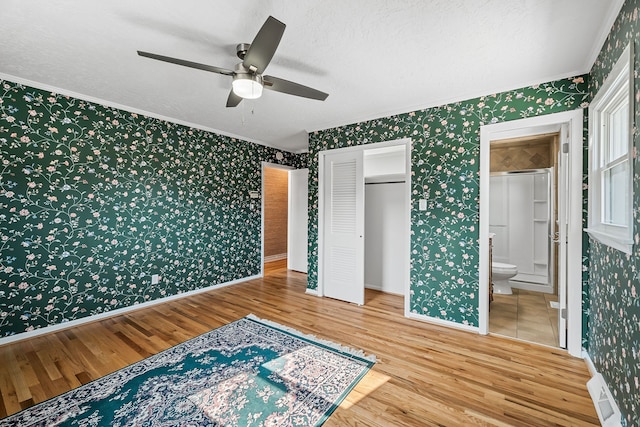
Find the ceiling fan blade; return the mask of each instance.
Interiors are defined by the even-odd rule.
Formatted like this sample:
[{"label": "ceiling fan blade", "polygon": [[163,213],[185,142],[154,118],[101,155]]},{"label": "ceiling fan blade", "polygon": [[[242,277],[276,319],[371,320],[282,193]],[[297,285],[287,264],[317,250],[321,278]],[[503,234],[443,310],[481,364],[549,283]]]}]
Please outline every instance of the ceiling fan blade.
[{"label": "ceiling fan blade", "polygon": [[255,66],[257,74],[262,74],[272,58],[278,46],[284,32],[286,25],[273,17],[269,16],[255,37],[248,50],[243,60],[243,65],[248,69]]},{"label": "ceiling fan blade", "polygon": [[234,71],[226,69],[208,65],[185,60],[169,57],[152,53],[141,51],[137,51],[138,55],[145,57],[175,64],[206,71],[232,76],[234,75]]},{"label": "ceiling fan blade", "polygon": [[324,101],[328,96],[328,94],[312,88],[286,80],[270,76],[263,76],[264,88],[275,91],[297,96],[313,99]]},{"label": "ceiling fan blade", "polygon": [[231,89],[227,102],[226,107],[235,107],[241,102],[243,98],[237,95]]}]

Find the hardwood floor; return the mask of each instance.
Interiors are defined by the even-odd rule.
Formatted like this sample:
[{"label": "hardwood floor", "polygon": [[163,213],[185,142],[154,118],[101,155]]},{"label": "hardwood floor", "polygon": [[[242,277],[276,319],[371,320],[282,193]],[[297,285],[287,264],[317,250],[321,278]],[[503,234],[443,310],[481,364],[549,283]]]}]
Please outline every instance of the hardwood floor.
[{"label": "hardwood floor", "polygon": [[508,426],[591,426],[600,424],[584,383],[590,378],[584,361],[570,357],[565,351],[495,336],[483,336],[403,318],[403,297],[367,290],[365,305],[360,307],[334,300],[305,294],[306,276],[280,267],[266,269],[267,277],[174,301],[119,316],[0,347],[0,418],[95,379],[205,332],[251,313],[320,337],[361,349],[377,356],[378,362],[329,419],[325,426],[458,426],[475,425]]}]

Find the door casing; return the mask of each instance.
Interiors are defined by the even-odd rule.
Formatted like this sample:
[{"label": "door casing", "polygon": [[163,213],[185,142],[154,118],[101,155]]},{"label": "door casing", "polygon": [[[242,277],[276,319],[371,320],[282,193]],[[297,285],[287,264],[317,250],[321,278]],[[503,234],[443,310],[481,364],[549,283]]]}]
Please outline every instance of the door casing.
[{"label": "door casing", "polygon": [[568,195],[567,266],[567,324],[568,330],[567,349],[570,355],[581,358],[582,352],[582,207],[583,109],[481,126],[480,131],[480,207],[479,234],[480,241],[479,274],[479,334],[488,334],[489,320],[489,205],[485,201],[489,201],[490,151],[490,141],[562,131],[563,127],[569,132],[567,141],[569,153],[568,166],[569,170]]}]

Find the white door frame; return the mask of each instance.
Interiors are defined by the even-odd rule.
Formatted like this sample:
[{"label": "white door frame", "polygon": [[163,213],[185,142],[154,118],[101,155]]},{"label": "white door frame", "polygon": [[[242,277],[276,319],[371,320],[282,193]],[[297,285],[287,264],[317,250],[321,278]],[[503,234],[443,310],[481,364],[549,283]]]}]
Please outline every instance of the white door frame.
[{"label": "white door frame", "polygon": [[404,245],[406,249],[405,260],[405,282],[403,286],[404,292],[404,298],[405,316],[409,315],[410,300],[409,302],[410,290],[410,257],[411,253],[410,248],[411,243],[410,239],[411,223],[411,138],[404,138],[396,140],[361,145],[330,150],[325,150],[318,153],[318,233],[317,237],[318,241],[317,292],[317,296],[324,296],[324,286],[323,282],[324,266],[323,252],[324,250],[324,202],[325,155],[343,151],[352,151],[359,150],[363,151],[371,149],[388,147],[401,145],[405,145],[406,165],[405,173],[406,213],[406,229],[404,233],[405,240]]},{"label": "white door frame", "polygon": [[287,170],[294,170],[295,168],[290,166],[267,162],[263,160],[261,170],[261,191],[260,195],[261,201],[261,247],[260,270],[260,277],[264,277],[264,243],[265,233],[264,227],[265,223],[264,219],[265,205],[265,182],[264,178],[265,174],[264,172],[265,168],[269,168]]},{"label": "white door frame", "polygon": [[569,183],[568,208],[567,277],[567,318],[568,332],[567,349],[570,355],[581,358],[582,348],[581,342],[582,336],[582,185],[583,167],[582,163],[583,153],[583,109],[570,111],[481,126],[480,131],[480,196],[479,247],[480,251],[479,266],[479,334],[488,334],[489,316],[489,207],[487,202],[489,198],[490,152],[490,141],[544,133],[561,131],[563,125],[567,125],[570,134],[568,139],[569,147]]}]

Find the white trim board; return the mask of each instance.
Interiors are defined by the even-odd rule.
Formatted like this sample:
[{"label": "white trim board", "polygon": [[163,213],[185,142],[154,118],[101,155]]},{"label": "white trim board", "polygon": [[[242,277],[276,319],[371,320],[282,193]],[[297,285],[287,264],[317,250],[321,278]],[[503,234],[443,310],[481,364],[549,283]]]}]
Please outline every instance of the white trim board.
[{"label": "white trim board", "polygon": [[78,326],[129,313],[160,304],[207,292],[216,289],[229,286],[234,285],[263,277],[260,275],[255,275],[239,279],[186,292],[137,304],[75,320],[53,325],[27,332],[0,338],[0,346],[67,329]]},{"label": "white trim board", "polygon": [[405,317],[415,320],[421,321],[427,323],[436,325],[446,327],[457,329],[469,332],[478,333],[478,328],[476,327],[442,319],[432,317],[424,315],[413,313],[408,313]]},{"label": "white trim board", "polygon": [[[581,342],[582,328],[582,207],[583,109],[569,111],[481,126],[480,131],[480,200],[489,200],[490,141],[560,131],[563,125],[568,125],[570,132],[569,147],[570,153],[569,166],[570,176],[569,180],[570,196],[568,207],[570,214],[568,229],[567,260],[568,271],[567,286],[568,315],[567,319],[568,331],[567,350],[573,357],[580,357],[582,350]],[[479,261],[479,334],[488,334],[489,321],[489,204],[480,202],[479,241],[480,256]]]},{"label": "white trim board", "polygon": [[582,358],[584,359],[590,374],[592,376],[596,375],[598,372],[588,352],[584,349],[582,351]]}]

